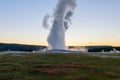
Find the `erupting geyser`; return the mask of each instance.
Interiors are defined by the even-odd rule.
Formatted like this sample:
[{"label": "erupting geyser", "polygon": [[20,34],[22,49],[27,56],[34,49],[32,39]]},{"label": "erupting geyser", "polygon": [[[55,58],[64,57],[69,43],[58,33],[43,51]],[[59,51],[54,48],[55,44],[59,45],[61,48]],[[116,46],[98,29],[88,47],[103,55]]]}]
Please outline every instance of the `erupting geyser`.
[{"label": "erupting geyser", "polygon": [[[52,49],[65,50],[67,49],[65,45],[65,32],[69,27],[69,26],[71,23],[71,17],[73,14],[73,12],[76,6],[76,0],[58,0],[58,5],[57,3],[56,9],[53,15],[54,19],[53,24],[51,28],[51,30],[47,40],[49,45],[49,48]],[[48,15],[44,17],[43,24],[46,29],[48,26],[47,22],[50,16]]]}]

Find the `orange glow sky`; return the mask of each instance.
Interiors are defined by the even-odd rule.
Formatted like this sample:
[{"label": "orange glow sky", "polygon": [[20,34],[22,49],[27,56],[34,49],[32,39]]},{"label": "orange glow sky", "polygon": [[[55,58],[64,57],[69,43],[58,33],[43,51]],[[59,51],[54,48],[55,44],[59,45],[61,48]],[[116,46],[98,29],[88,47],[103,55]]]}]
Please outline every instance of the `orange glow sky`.
[{"label": "orange glow sky", "polygon": [[[66,33],[66,45],[84,46],[93,45],[105,45],[116,46],[120,46],[120,0],[77,0],[77,7],[75,11],[74,15],[72,18],[72,24]],[[0,0],[0,43],[14,43],[34,45],[47,45],[47,37],[49,33],[49,30],[45,30],[42,26],[42,21],[44,16],[48,13],[52,14],[56,5],[57,1],[58,0]]]}]

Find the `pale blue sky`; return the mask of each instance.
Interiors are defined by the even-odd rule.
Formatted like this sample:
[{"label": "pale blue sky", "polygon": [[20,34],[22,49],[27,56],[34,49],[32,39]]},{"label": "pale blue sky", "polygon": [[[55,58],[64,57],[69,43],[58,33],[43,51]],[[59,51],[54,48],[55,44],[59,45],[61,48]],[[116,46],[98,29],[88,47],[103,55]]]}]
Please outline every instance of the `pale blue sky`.
[{"label": "pale blue sky", "polygon": [[[66,44],[69,45],[82,45],[80,46],[87,45],[115,45],[120,46],[120,0],[77,0],[77,7],[75,11],[74,16],[71,18],[73,19],[72,24],[66,33]],[[57,1],[58,0],[0,0],[0,42],[11,43],[31,44],[43,45],[47,45],[47,41],[46,41],[49,31],[50,30],[45,30],[42,26],[42,21],[43,17],[47,14],[52,14],[55,8]]]}]

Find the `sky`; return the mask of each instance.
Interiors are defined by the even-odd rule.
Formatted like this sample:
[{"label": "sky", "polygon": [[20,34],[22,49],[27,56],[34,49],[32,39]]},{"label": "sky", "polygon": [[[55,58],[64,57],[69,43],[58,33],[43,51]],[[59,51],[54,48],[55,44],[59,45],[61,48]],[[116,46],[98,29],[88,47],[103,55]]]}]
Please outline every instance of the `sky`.
[{"label": "sky", "polygon": [[[82,46],[95,45],[103,45],[120,46],[120,0],[77,0],[77,6],[75,10],[74,14],[72,18],[72,24],[66,33],[66,37],[65,42],[66,40],[66,45]],[[43,18],[46,14],[50,14],[52,15],[54,11],[58,0],[0,0],[0,43],[17,43],[21,44],[40,45],[48,45],[47,42],[47,37],[49,33],[50,30],[47,30],[43,28],[42,24]]]}]

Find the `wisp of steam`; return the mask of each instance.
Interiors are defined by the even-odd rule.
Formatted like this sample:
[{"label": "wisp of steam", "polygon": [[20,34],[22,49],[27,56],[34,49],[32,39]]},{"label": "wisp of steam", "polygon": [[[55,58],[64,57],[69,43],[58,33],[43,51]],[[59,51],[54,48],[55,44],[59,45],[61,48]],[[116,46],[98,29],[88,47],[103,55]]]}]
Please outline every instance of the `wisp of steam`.
[{"label": "wisp of steam", "polygon": [[[58,0],[58,5],[57,3],[56,8],[53,15],[54,19],[51,29],[50,33],[47,40],[49,45],[49,48],[52,49],[65,50],[67,49],[65,45],[65,32],[69,27],[71,24],[71,17],[73,14],[73,12],[76,6],[76,0]],[[50,16],[48,15],[47,14],[44,18],[43,22],[43,26],[46,28],[48,28],[48,21]]]}]

